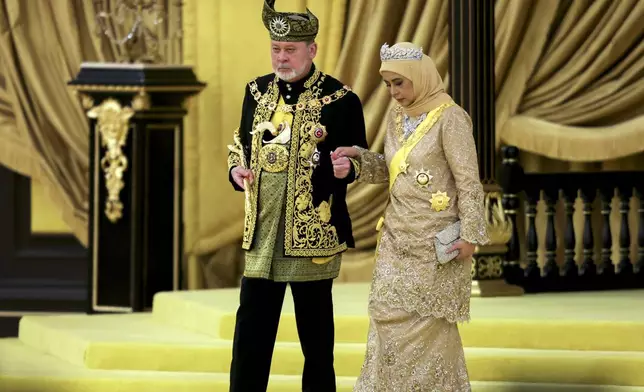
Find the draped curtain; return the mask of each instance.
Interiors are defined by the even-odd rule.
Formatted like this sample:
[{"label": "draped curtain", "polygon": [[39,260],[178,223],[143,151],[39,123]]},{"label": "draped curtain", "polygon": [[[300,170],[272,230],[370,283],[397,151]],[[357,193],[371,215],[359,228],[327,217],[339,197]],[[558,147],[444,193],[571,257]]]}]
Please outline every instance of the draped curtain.
[{"label": "draped curtain", "polygon": [[[77,73],[82,62],[114,62],[120,54],[120,48],[105,38],[97,36],[94,2],[81,0],[32,1],[16,0],[0,0],[0,164],[41,183],[46,193],[61,210],[63,218],[83,245],[87,243],[88,201],[88,131],[87,122],[79,100],[66,85]],[[166,21],[168,34],[173,34],[180,28],[178,12],[170,8]],[[178,64],[180,46],[166,47],[167,59]],[[113,9],[117,0],[102,0],[105,11]]]},{"label": "draped curtain", "polygon": [[[496,121],[497,145],[514,144],[523,151],[522,162],[528,171],[641,169],[644,159],[644,23],[644,0],[496,0]],[[0,0],[0,164],[38,180],[62,211],[64,219],[83,244],[87,241],[88,140],[86,120],[79,101],[65,84],[76,75],[82,61],[115,61],[121,52],[118,46],[96,35],[94,2]],[[191,288],[235,286],[241,273],[243,256],[239,248],[244,200],[227,185],[226,146],[239,119],[243,87],[251,78],[270,71],[268,41],[257,0],[240,0],[235,2],[183,0],[183,44],[166,48],[168,61],[190,63],[209,87],[187,105],[190,111],[185,128],[185,223],[187,284]],[[301,10],[307,5],[320,19],[318,67],[352,86],[363,102],[370,148],[382,152],[384,136],[384,117],[392,103],[378,76],[380,45],[408,40],[424,46],[448,84],[448,38],[449,0],[279,0],[278,10]],[[353,184],[348,195],[357,247],[346,255],[340,281],[370,280],[375,242],[375,225],[387,199],[386,187]],[[166,20],[168,36],[179,32],[179,14],[172,11]],[[117,0],[103,0],[108,8]]]},{"label": "draped curtain", "polygon": [[[644,119],[641,115],[644,102],[642,44],[644,24],[638,23],[642,16],[643,1],[577,0],[496,0],[495,13],[497,144],[515,144],[523,151],[522,162],[530,171],[550,171],[620,169],[631,169],[644,162],[641,153],[644,149]],[[382,151],[384,138],[384,117],[392,103],[379,78],[379,48],[385,42],[411,41],[422,46],[435,61],[441,74],[448,84],[448,39],[449,1],[395,0],[352,0],[348,9],[346,32],[334,76],[352,86],[363,102],[369,142],[372,150]],[[350,187],[348,198],[357,248],[347,253],[339,281],[366,281],[371,279],[376,223],[383,211],[387,198],[386,187],[355,184]],[[225,247],[199,249],[206,286],[235,285],[242,270],[243,259],[237,240],[232,240]],[[228,227],[238,239],[241,228],[241,214],[235,223]],[[576,228],[581,228],[582,215],[575,215]],[[545,226],[543,219],[539,219],[538,230],[543,233]],[[620,219],[615,208],[613,220]]]}]

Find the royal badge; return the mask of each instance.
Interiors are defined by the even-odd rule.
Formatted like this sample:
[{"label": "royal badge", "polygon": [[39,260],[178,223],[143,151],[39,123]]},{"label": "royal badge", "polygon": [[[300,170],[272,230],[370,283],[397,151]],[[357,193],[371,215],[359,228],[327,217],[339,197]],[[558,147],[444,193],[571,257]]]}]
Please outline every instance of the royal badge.
[{"label": "royal badge", "polygon": [[285,146],[277,144],[267,144],[260,149],[259,159],[261,168],[266,171],[275,173],[283,171],[287,168],[288,164],[289,156],[288,150]]},{"label": "royal badge", "polygon": [[320,152],[316,148],[312,155],[311,155],[309,163],[312,167],[316,168],[320,163],[321,156]]},{"label": "royal badge", "polygon": [[419,187],[426,188],[430,185],[433,178],[434,177],[429,174],[429,172],[423,169],[416,171],[415,176],[416,182]]},{"label": "royal badge", "polygon": [[438,191],[440,192],[433,193],[430,200],[431,206],[434,211],[439,212],[447,209],[449,204],[450,198],[446,192],[442,192]]},{"label": "royal badge", "polygon": [[324,141],[328,134],[325,126],[318,123],[319,124],[313,124],[309,130],[309,134],[316,144],[321,142]]}]

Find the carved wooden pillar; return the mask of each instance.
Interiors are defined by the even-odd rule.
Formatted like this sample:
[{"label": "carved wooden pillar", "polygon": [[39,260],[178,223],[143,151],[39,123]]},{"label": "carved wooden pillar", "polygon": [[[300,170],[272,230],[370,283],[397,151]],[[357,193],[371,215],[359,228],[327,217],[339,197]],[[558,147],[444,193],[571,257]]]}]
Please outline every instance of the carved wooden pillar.
[{"label": "carved wooden pillar", "polygon": [[486,192],[486,207],[489,213],[488,226],[491,242],[490,246],[479,246],[474,258],[473,269],[473,295],[486,296],[511,295],[520,295],[524,292],[520,287],[507,284],[503,276],[503,266],[507,248],[507,242],[511,239],[513,227],[511,220],[506,218],[501,202],[500,189],[496,182],[495,175],[497,155],[495,136],[494,27],[494,0],[450,0],[450,93],[456,103],[468,112],[472,119],[479,160],[479,170]]},{"label": "carved wooden pillar", "polygon": [[88,63],[83,65],[77,76],[69,85],[80,94],[89,119],[90,198],[89,209],[89,272],[88,313],[142,311],[152,306],[152,297],[159,292],[181,289],[181,264],[183,249],[182,208],[183,172],[183,119],[187,113],[183,102],[190,96],[198,93],[205,86],[197,81],[191,67],[135,64],[104,64]]}]

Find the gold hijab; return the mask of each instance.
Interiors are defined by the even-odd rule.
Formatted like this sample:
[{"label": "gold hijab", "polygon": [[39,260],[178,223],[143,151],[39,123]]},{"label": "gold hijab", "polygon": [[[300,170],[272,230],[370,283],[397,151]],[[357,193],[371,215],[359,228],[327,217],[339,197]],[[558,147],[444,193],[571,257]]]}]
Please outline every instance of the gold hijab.
[{"label": "gold hijab", "polygon": [[380,74],[384,71],[391,71],[412,81],[414,93],[414,101],[407,107],[403,107],[404,112],[411,117],[416,117],[424,113],[427,113],[445,103],[453,102],[452,98],[446,93],[442,79],[432,59],[428,56],[422,53],[422,48],[408,42],[402,42],[389,47],[386,43],[382,46],[380,54],[382,63],[380,70]]}]

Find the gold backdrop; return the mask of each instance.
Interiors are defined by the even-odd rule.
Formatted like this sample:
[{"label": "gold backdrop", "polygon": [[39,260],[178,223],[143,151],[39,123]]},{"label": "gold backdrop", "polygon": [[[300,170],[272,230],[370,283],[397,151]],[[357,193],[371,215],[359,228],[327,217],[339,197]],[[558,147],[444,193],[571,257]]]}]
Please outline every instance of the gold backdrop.
[{"label": "gold backdrop", "polygon": [[[496,0],[495,13],[497,145],[510,142],[523,150],[522,162],[529,171],[642,169],[644,145],[644,0]],[[87,233],[87,123],[79,101],[65,85],[77,72],[82,61],[113,61],[120,50],[104,38],[96,38],[93,2],[3,0],[0,9],[0,163],[35,180],[42,188],[36,189],[36,200],[52,200],[71,231],[85,244]],[[238,282],[242,257],[238,244],[241,235],[242,199],[228,184],[226,169],[226,146],[239,119],[244,86],[251,78],[270,72],[268,37],[261,21],[261,0],[185,0],[183,60],[192,65],[209,87],[189,104],[190,113],[186,122],[186,159],[185,218],[188,283],[190,288],[232,286]],[[347,0],[278,0],[278,10],[302,11],[308,5],[321,19],[319,67],[353,87],[363,102],[370,147],[382,151],[383,117],[392,103],[378,77],[379,49],[383,42],[414,41],[433,57],[447,82],[449,0],[352,0],[347,14]],[[370,280],[376,224],[388,195],[381,186],[351,185],[348,198],[358,248],[347,255],[339,280]],[[179,46],[169,49],[168,60],[179,62]],[[167,19],[171,30],[175,28],[178,15],[171,12]],[[631,233],[637,230],[632,209]]]},{"label": "gold backdrop", "polygon": [[[644,119],[641,115],[644,99],[644,59],[642,42],[644,1],[633,1],[497,0],[495,12],[496,47],[497,143],[515,144],[525,152],[522,159],[529,171],[597,170],[635,167],[643,162],[641,154],[644,149]],[[226,144],[230,142],[230,132],[238,121],[242,90],[246,79],[269,72],[268,42],[255,2],[238,0],[233,18],[249,17],[242,30],[223,23],[216,32],[208,23],[224,19],[232,9],[222,3],[199,6],[211,9],[205,15],[197,11],[196,1],[190,1],[186,12],[185,57],[211,85],[189,120],[197,138],[192,139],[187,169],[193,185],[188,187],[187,210],[190,288],[237,285],[243,259],[238,242],[242,228],[242,200],[229,189],[225,164]],[[336,54],[340,35],[321,34],[320,47],[327,56],[317,63],[354,89],[363,102],[369,143],[373,150],[382,150],[385,114],[392,103],[378,78],[379,48],[384,42],[412,41],[422,46],[436,61],[440,71],[447,83],[449,0],[352,0],[347,20],[346,32],[335,69],[327,51],[330,45]],[[376,222],[382,212],[387,195],[384,187],[355,184],[350,187],[348,199],[357,247],[346,255],[339,281],[369,280],[371,275]],[[344,1],[309,1],[310,8],[320,16],[322,25],[339,32],[344,19]],[[280,10],[293,10],[305,3],[281,0],[277,5]],[[226,46],[228,34],[242,37],[243,45]],[[545,231],[543,216],[538,223],[539,234]],[[575,215],[576,228],[580,228],[582,213]],[[631,230],[637,230],[633,211]],[[618,222],[618,211],[614,210],[612,220]],[[227,72],[224,67],[234,65],[236,70]],[[563,233],[560,218],[558,233]],[[217,57],[224,52],[225,61]],[[222,95],[229,85],[233,89]],[[226,28],[226,36],[218,36]]]}]

